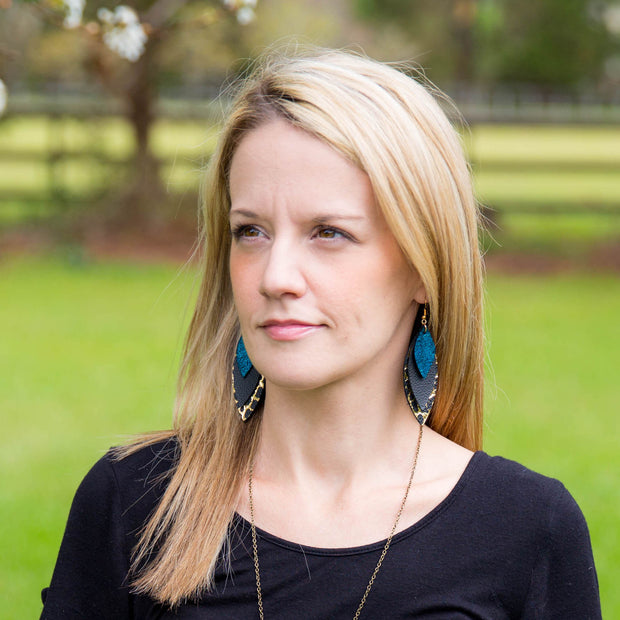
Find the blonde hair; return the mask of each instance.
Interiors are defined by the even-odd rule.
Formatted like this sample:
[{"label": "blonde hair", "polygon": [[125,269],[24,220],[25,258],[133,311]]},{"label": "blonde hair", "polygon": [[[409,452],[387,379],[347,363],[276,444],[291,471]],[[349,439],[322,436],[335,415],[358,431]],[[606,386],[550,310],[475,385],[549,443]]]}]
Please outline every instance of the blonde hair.
[{"label": "blonde hair", "polygon": [[173,431],[146,436],[139,445],[173,435],[179,439],[180,456],[162,500],[144,530],[134,556],[135,589],[171,606],[196,597],[211,586],[215,565],[224,548],[242,485],[257,445],[261,418],[259,414],[243,425],[234,411],[230,371],[239,328],[233,302],[228,266],[230,244],[228,176],[236,147],[247,132],[275,118],[282,118],[328,144],[368,174],[378,204],[405,256],[416,268],[426,288],[438,358],[439,387],[429,423],[434,430],[471,450],[480,449],[482,432],[483,370],[482,272],[478,241],[478,211],[472,190],[470,174],[458,136],[433,96],[418,82],[390,66],[348,52],[322,51],[311,56],[269,57],[245,80],[235,99],[207,171],[204,196],[202,282],[185,345]]}]

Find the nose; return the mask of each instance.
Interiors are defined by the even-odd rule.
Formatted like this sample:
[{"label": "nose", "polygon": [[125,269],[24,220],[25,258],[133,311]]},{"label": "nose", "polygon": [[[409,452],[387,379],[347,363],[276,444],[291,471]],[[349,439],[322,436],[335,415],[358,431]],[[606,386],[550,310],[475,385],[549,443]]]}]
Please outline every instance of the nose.
[{"label": "nose", "polygon": [[291,244],[284,241],[279,242],[275,240],[272,244],[266,257],[260,285],[260,293],[267,297],[278,298],[288,295],[295,297],[302,297],[306,290],[306,281],[302,267],[302,259],[300,249]]}]

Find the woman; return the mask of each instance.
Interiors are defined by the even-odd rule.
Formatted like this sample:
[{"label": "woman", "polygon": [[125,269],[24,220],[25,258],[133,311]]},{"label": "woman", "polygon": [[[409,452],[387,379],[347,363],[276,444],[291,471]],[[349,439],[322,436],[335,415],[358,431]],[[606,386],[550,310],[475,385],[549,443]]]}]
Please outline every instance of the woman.
[{"label": "woman", "polygon": [[477,243],[477,213],[467,166],[457,136],[432,96],[417,82],[390,67],[348,53],[325,52],[313,57],[269,59],[246,81],[234,103],[208,171],[205,202],[203,279],[186,345],[173,432],[146,435],[129,448],[113,451],[93,467],[76,495],[50,588],[44,591],[45,618],[600,618],[597,585],[587,529],[579,508],[559,482],[539,476],[514,463],[481,453],[483,360],[481,261]]}]

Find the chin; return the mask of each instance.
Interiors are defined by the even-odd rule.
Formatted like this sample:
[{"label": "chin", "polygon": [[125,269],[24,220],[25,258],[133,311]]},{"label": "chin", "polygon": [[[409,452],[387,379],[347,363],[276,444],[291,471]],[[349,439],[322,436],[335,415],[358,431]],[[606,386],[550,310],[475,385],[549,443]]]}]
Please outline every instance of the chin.
[{"label": "chin", "polygon": [[320,370],[314,365],[305,364],[285,363],[287,364],[269,365],[264,365],[264,371],[260,371],[264,375],[267,382],[284,389],[298,391],[313,390],[321,387],[331,382],[333,378],[330,373],[326,373],[324,365]]},{"label": "chin", "polygon": [[276,368],[265,368],[266,372],[264,374],[268,385],[270,383],[279,388],[298,392],[315,390],[336,384],[351,373],[341,369],[330,368],[324,363],[322,364],[290,364]]},{"label": "chin", "polygon": [[294,391],[307,391],[314,390],[323,386],[326,383],[315,377],[294,373],[286,372],[288,373],[270,373],[265,376],[267,385],[271,384],[279,388]]}]

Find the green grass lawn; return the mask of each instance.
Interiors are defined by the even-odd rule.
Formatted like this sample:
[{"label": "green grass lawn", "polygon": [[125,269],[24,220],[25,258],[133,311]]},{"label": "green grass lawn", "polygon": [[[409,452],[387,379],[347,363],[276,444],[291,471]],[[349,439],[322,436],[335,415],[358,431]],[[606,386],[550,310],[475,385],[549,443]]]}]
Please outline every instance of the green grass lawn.
[{"label": "green grass lawn", "polygon": [[[119,443],[126,434],[169,426],[178,358],[194,276],[190,270],[179,275],[173,267],[107,263],[72,264],[59,257],[0,262],[0,324],[3,330],[0,351],[0,400],[5,438],[0,464],[4,473],[0,496],[0,587],[3,602],[0,618],[35,618],[40,610],[39,590],[49,582],[72,495],[89,466],[111,445]],[[616,586],[620,564],[620,492],[617,482],[620,460],[616,429],[618,352],[620,348],[620,280],[610,276],[567,275],[555,278],[491,277],[488,286],[489,367],[485,449],[520,461],[538,471],[560,478],[580,503],[590,525],[606,618],[620,617],[620,592]]]},{"label": "green grass lawn", "polygon": [[575,161],[591,164],[613,164],[620,167],[620,143],[618,139],[620,128],[611,126],[581,125],[514,125],[478,124],[464,132],[464,140],[473,159],[483,166],[487,163],[499,161],[515,165],[537,163],[542,164],[551,161],[569,164]]}]

